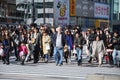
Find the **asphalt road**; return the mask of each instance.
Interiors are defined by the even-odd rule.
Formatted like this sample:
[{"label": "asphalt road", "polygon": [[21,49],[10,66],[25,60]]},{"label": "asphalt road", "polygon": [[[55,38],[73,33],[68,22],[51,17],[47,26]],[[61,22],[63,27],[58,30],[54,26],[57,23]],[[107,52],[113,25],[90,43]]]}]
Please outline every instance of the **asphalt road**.
[{"label": "asphalt road", "polygon": [[24,64],[26,65],[20,65],[20,62],[16,62],[14,57],[13,55],[10,59],[10,63],[11,61],[10,65],[2,64],[1,60],[0,63],[0,80],[75,80],[73,79],[78,80],[86,80],[87,76],[93,74],[105,74],[110,75],[108,74],[113,75],[120,75],[120,68],[116,68],[104,63],[102,66],[103,67],[98,67],[98,63],[90,64],[88,64],[87,60],[86,55],[83,55],[83,65],[81,66],[77,66],[77,62],[76,62],[74,57],[72,57],[72,62],[67,64],[64,62],[63,66],[56,66],[54,62],[54,61],[53,57],[49,62],[50,63],[44,63],[40,61],[38,62],[40,63],[34,64],[32,63],[34,62],[28,62]]}]

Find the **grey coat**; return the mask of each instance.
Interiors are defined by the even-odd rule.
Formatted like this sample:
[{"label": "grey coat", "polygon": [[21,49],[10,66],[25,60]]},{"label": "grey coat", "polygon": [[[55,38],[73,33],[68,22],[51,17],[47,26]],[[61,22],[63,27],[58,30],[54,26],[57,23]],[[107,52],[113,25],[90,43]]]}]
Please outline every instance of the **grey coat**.
[{"label": "grey coat", "polygon": [[92,57],[97,56],[95,55],[101,54],[103,56],[105,53],[105,48],[103,40],[99,40],[101,41],[93,41],[92,50]]}]

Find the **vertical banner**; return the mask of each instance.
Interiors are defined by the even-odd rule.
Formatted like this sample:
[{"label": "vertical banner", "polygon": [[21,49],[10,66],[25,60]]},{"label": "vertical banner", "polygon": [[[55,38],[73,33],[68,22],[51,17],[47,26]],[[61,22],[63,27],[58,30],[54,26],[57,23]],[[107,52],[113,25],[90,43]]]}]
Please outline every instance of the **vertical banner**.
[{"label": "vertical banner", "polygon": [[76,16],[76,0],[70,0],[70,16]]},{"label": "vertical banner", "polygon": [[63,25],[61,26],[69,25],[69,16],[70,18],[69,9],[69,0],[54,0],[54,19],[55,25]]}]

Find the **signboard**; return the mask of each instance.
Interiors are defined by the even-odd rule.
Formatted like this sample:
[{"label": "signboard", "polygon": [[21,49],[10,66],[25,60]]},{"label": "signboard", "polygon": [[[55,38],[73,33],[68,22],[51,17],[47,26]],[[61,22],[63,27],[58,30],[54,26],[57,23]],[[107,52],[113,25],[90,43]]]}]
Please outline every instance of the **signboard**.
[{"label": "signboard", "polygon": [[94,17],[94,2],[86,0],[77,0],[76,5],[76,12],[77,16],[90,17]]},{"label": "signboard", "polygon": [[76,0],[70,0],[70,16],[76,16]]},{"label": "signboard", "polygon": [[109,5],[105,4],[97,3],[95,3],[95,7],[94,10],[95,8],[94,13],[94,17],[97,18],[107,18],[108,20],[109,16]]},{"label": "signboard", "polygon": [[55,25],[69,25],[69,16],[70,18],[69,14],[70,16],[69,12],[70,14],[69,9],[69,0],[54,0],[54,19]]}]

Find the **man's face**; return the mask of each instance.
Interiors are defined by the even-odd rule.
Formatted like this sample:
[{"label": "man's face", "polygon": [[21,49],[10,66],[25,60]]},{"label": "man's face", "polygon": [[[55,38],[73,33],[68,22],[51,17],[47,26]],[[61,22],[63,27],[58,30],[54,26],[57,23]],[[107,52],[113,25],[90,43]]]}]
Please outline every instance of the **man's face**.
[{"label": "man's face", "polygon": [[57,29],[58,34],[59,33],[61,33],[61,28],[59,26]]},{"label": "man's face", "polygon": [[114,33],[114,36],[117,37],[119,35],[116,33]]}]

